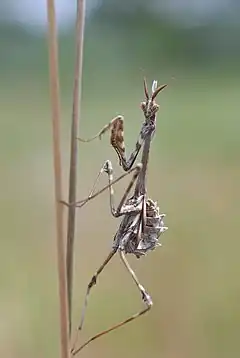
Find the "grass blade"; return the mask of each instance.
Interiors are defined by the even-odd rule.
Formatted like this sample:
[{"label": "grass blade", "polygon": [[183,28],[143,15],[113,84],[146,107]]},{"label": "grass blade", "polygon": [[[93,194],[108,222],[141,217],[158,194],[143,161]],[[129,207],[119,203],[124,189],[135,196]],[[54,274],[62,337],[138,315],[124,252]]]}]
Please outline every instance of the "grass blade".
[{"label": "grass blade", "polygon": [[65,263],[65,251],[63,225],[63,205],[59,202],[62,198],[62,177],[61,162],[60,139],[60,104],[59,85],[58,62],[58,55],[57,34],[55,10],[55,5],[54,0],[47,0],[48,26],[49,63],[50,89],[51,100],[52,120],[53,144],[54,171],[55,191],[56,229],[56,238],[58,269],[59,293],[60,315],[61,351],[61,358],[68,358],[69,353],[68,344],[68,315],[67,292],[66,270]]},{"label": "grass blade", "polygon": [[[77,184],[77,139],[80,114],[81,87],[82,79],[83,46],[84,38],[85,5],[85,0],[77,0],[76,32],[75,41],[75,52],[76,50],[75,59],[74,79],[73,98],[72,121],[71,132],[71,143],[70,162],[69,185],[69,202],[76,202]],[[67,276],[68,304],[69,316],[69,332],[71,335],[71,322],[72,300],[73,267],[74,257],[74,247],[75,225],[75,214],[76,210],[74,206],[70,206],[68,212],[67,242],[67,252],[66,256]]]}]

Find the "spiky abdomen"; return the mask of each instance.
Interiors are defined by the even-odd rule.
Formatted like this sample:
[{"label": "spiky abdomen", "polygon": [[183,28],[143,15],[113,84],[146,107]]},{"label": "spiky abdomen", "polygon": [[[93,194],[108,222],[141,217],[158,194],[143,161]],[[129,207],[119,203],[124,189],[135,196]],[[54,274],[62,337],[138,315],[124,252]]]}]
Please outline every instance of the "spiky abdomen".
[{"label": "spiky abdomen", "polygon": [[149,198],[146,203],[146,217],[145,226],[141,229],[140,241],[138,236],[139,228],[139,224],[140,226],[142,221],[141,217],[141,213],[133,213],[126,215],[121,223],[118,231],[115,236],[114,240],[113,247],[122,250],[126,253],[133,254],[138,258],[144,255],[149,251],[153,250],[160,245],[159,238],[162,233],[168,229],[164,224],[163,219],[165,216],[165,214],[159,214],[159,209],[156,203]]}]

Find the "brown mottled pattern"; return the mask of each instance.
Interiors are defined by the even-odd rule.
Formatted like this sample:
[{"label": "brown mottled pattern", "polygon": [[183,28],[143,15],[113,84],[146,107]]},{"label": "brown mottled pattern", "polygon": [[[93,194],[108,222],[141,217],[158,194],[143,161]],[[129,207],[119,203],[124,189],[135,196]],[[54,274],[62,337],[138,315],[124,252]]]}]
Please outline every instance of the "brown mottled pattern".
[{"label": "brown mottled pattern", "polygon": [[[159,208],[155,202],[148,198],[146,202],[146,224],[144,232],[141,232],[140,241],[138,237],[138,229],[142,219],[140,214],[136,222],[136,212],[133,212],[126,215],[120,225],[119,229],[114,237],[113,248],[118,248],[122,249],[125,253],[134,254],[138,258],[144,255],[149,251],[153,250],[160,245],[158,240],[160,235],[167,229],[164,225],[163,219],[165,215],[163,214],[159,214]],[[135,197],[131,197],[126,204],[129,202],[133,205]]]},{"label": "brown mottled pattern", "polygon": [[122,160],[125,160],[125,151],[124,136],[124,132],[123,119],[121,118],[116,118],[112,124],[111,134],[110,141],[111,144],[116,151],[120,161],[120,165],[122,162]]}]

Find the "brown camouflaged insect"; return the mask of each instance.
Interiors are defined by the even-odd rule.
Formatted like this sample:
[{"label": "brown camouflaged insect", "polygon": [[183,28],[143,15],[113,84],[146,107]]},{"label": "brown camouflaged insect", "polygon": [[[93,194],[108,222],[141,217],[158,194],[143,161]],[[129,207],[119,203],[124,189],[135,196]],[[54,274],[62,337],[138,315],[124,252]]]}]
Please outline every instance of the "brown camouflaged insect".
[{"label": "brown camouflaged insect", "polygon": [[[107,160],[100,171],[89,195],[86,199],[66,205],[76,205],[76,207],[81,207],[104,191],[109,187],[110,195],[110,204],[111,212],[114,217],[124,216],[117,232],[114,237],[112,249],[108,256],[93,276],[88,286],[79,326],[78,327],[78,332],[82,329],[89,296],[92,287],[96,284],[98,276],[116,253],[119,252],[121,260],[133,279],[142,296],[142,300],[146,306],[144,309],[121,322],[95,335],[76,349],[77,337],[71,351],[72,355],[76,355],[83,348],[96,339],[132,321],[147,312],[152,306],[152,299],[145,289],[140,283],[134,272],[127,261],[125,254],[133,254],[138,258],[145,255],[148,251],[154,250],[160,244],[158,240],[160,235],[167,229],[163,221],[165,214],[160,214],[159,209],[156,202],[147,197],[146,188],[146,175],[149,156],[150,145],[156,128],[156,114],[159,109],[159,105],[154,102],[157,95],[167,85],[157,86],[157,81],[153,81],[151,95],[149,95],[145,79],[144,82],[144,89],[146,100],[140,104],[145,118],[134,150],[127,160],[125,151],[123,125],[123,116],[117,116],[95,136],[87,140],[79,139],[84,142],[88,142],[101,137],[106,131],[111,130],[111,134],[110,141],[119,158],[119,163],[126,172],[118,178],[113,181],[113,170],[111,162]],[[134,172],[133,177],[128,186],[117,208],[115,208],[114,201],[114,194],[113,185],[124,177]],[[108,174],[109,184],[94,194],[96,185],[100,176],[104,172]],[[141,163],[133,167],[135,161],[142,146],[143,148]],[[127,198],[135,182],[136,182],[134,193],[128,200]]]}]

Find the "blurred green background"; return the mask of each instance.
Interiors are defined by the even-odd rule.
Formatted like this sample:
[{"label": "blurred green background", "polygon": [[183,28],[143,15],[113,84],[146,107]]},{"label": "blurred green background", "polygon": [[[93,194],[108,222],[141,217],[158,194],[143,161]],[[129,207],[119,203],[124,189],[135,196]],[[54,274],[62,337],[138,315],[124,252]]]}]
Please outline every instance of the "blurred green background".
[{"label": "blurred green background", "polygon": [[[160,110],[156,135],[152,146],[148,177],[148,195],[158,201],[161,210],[167,214],[165,222],[170,228],[162,237],[163,246],[139,261],[131,257],[130,261],[143,284],[152,295],[154,306],[149,314],[92,344],[81,353],[83,357],[112,357],[213,358],[240,357],[240,289],[238,276],[240,272],[239,251],[240,178],[239,161],[239,110],[240,82],[239,3],[235,1],[208,2],[172,1],[130,1],[88,1],[85,41],[82,115],[79,132],[83,138],[93,135],[116,114],[125,115],[125,140],[129,151],[133,148],[143,119],[139,105],[143,98],[143,77],[168,84],[168,88],[159,96]],[[43,2],[36,1],[36,6],[26,0],[19,0],[18,6],[11,1],[2,1],[0,7],[0,34],[1,182],[0,318],[0,355],[6,357],[53,357],[59,354],[59,331],[53,192],[52,150],[48,76],[48,61]],[[77,236],[75,258],[74,327],[78,322],[83,296],[89,279],[108,253],[119,222],[110,216],[107,192],[78,213]],[[82,340],[139,310],[142,306],[138,292],[116,256],[99,280],[99,285],[93,290]],[[67,199],[67,189],[74,53],[72,11],[67,12],[67,1],[56,1],[60,16],[60,59],[62,106],[62,128],[64,175],[64,192]],[[104,160],[112,159],[116,175],[121,173],[116,156],[110,146],[107,134],[101,141],[79,145],[78,198],[84,198]],[[116,185],[117,197],[121,195],[128,180]],[[43,21],[36,21],[42,12]],[[63,14],[70,14],[67,22]],[[104,177],[100,185],[107,183]]]}]

